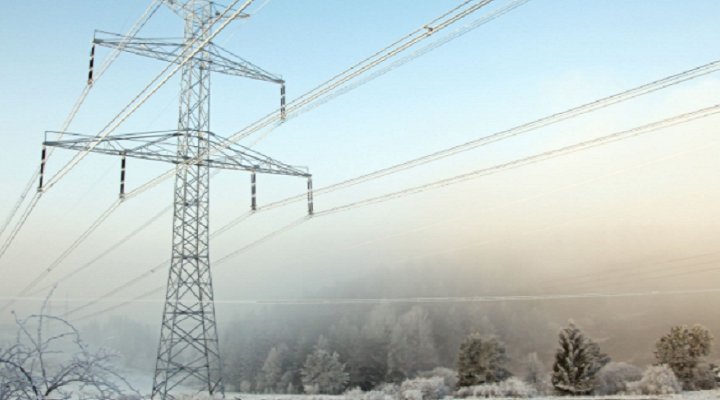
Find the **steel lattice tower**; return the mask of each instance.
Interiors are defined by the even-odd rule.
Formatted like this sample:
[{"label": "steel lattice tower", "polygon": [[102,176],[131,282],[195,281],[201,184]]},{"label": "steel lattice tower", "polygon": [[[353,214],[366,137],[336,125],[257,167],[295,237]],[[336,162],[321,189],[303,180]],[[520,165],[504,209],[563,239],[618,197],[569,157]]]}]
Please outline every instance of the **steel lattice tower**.
[{"label": "steel lattice tower", "polygon": [[[210,264],[209,240],[209,192],[210,168],[252,171],[252,208],[255,209],[255,173],[264,173],[312,178],[307,172],[280,162],[236,144],[229,145],[228,141],[210,131],[210,73],[215,72],[281,84],[281,103],[284,107],[284,80],[209,42],[199,50],[181,69],[179,120],[177,130],[115,135],[102,139],[91,151],[122,156],[120,197],[124,198],[125,169],[126,157],[168,162],[176,164],[174,195],[171,267],[169,272],[152,396],[166,399],[174,388],[183,383],[203,386],[201,390],[213,393],[224,393]],[[188,0],[184,2],[165,0],[165,4],[184,19],[184,37],[182,43],[161,39],[124,38],[118,35],[97,31],[93,42],[89,83],[92,82],[92,64],[96,45],[113,48],[174,63],[178,63],[177,54],[192,54],[211,34],[210,25],[222,18],[214,3],[204,0]],[[90,136],[65,133],[73,138],[55,142],[44,141],[44,146],[52,146],[80,151],[96,140]],[[221,146],[226,148],[210,157],[207,150]]]},{"label": "steel lattice tower", "polygon": [[[209,255],[209,165],[197,165],[187,168],[182,164],[177,164],[175,176],[172,253],[152,394],[165,398],[175,376],[182,375],[206,381],[207,390],[211,394],[218,391],[224,393],[221,374],[221,368]],[[195,160],[207,152],[210,127],[209,103],[210,79],[208,65],[209,57],[206,50],[202,49],[182,69],[178,126],[177,149],[178,159]],[[207,38],[209,31],[205,29],[212,16],[209,3],[190,0],[184,9],[184,43],[190,52]],[[178,353],[183,355],[183,361],[177,359]]]}]

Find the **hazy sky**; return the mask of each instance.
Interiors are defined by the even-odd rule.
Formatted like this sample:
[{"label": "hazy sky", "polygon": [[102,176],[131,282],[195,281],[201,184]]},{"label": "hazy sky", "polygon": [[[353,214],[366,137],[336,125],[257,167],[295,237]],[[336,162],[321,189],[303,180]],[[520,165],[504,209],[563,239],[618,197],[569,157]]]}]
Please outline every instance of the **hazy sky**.
[{"label": "hazy sky", "polygon": [[[217,300],[293,297],[327,284],[381,268],[426,263],[459,266],[496,280],[496,294],[516,294],[518,286],[507,284],[507,277],[536,286],[559,277],[638,266],[716,251],[720,233],[717,118],[710,118],[568,156],[405,198],[313,220],[213,270]],[[607,1],[531,0],[528,4],[279,128],[256,149],[292,165],[308,165],[318,188],[503,130],[716,60],[719,3],[708,1]],[[0,126],[0,217],[4,220],[39,161],[44,131],[59,129],[85,83],[93,29],[125,33],[150,2],[145,1],[5,2],[0,24]],[[293,98],[457,5],[460,1],[308,1],[272,0],[248,21],[231,25],[214,42],[281,76],[288,82],[288,98]],[[334,194],[315,198],[318,210],[498,164],[716,104],[720,77],[714,74],[575,119]],[[95,154],[88,157],[44,197],[7,254],[0,261],[0,297],[12,296],[45,269],[117,198],[119,159]],[[76,306],[158,265],[170,255],[170,215],[166,215],[128,243],[57,289],[57,295]],[[124,53],[92,91],[69,131],[95,134],[165,65]],[[212,82],[212,131],[227,136],[277,107],[279,90],[276,85],[216,75]],[[42,283],[49,284],[98,255],[171,202],[171,181],[126,203]],[[255,216],[213,242],[211,253],[215,260],[304,215],[304,203]],[[218,228],[249,209],[249,175],[241,172],[224,172],[211,182],[212,227]],[[599,288],[547,288],[546,293],[683,289],[717,287],[717,270],[649,281],[647,269],[635,278],[602,281],[612,285]],[[121,127],[118,132],[174,129],[177,116],[178,79],[173,79]],[[304,181],[292,178],[259,176],[260,205],[304,191]],[[139,37],[181,37],[183,24],[171,11],[162,8]],[[167,169],[168,165],[128,160],[129,190]],[[165,282],[167,270],[163,269],[115,299],[133,297]],[[48,169],[55,172],[71,153],[57,150]],[[154,317],[160,316],[160,302],[126,309],[145,310]],[[507,2],[499,0],[469,18],[468,22]],[[98,48],[96,67],[111,52]],[[37,303],[22,301],[16,308],[31,310]],[[220,313],[231,312],[232,306],[220,305]]]}]

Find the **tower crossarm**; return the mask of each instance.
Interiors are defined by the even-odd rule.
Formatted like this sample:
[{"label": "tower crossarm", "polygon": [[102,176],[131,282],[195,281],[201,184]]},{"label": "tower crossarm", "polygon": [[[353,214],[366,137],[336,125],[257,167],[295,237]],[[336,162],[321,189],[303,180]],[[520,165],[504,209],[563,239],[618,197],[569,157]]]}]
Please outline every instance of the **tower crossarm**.
[{"label": "tower crossarm", "polygon": [[[177,56],[182,52],[184,47],[181,39],[165,38],[132,38],[126,39],[121,35],[97,30],[92,44],[113,49],[117,48],[123,51],[167,62],[179,63],[183,58]],[[207,69],[213,72],[281,84],[285,83],[279,75],[271,73],[217,45],[210,43],[205,46],[204,57],[208,57],[203,61]]]},{"label": "tower crossarm", "polygon": [[[189,158],[179,158],[177,151],[177,138],[184,134],[177,131],[159,131],[151,132],[123,134],[109,136],[99,141],[91,151],[97,153],[166,162],[176,164],[187,164],[194,161]],[[220,169],[252,171],[257,173],[303,177],[311,177],[309,173],[302,168],[289,165],[238,144],[228,144],[226,140],[210,132],[200,132],[208,137],[210,146],[216,148],[222,148],[222,150],[206,158],[197,165]],[[48,147],[55,147],[78,151],[84,151],[92,146],[96,141],[94,136],[75,133],[65,133],[66,139],[59,141],[45,141],[44,145]],[[57,132],[46,132],[51,135]]]}]

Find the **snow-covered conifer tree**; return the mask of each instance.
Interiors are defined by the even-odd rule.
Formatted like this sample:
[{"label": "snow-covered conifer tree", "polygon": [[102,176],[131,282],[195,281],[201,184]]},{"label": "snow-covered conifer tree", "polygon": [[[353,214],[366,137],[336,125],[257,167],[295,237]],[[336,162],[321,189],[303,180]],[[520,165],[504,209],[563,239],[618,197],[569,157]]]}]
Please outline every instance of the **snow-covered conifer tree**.
[{"label": "snow-covered conifer tree", "polygon": [[598,345],[588,337],[571,321],[568,326],[560,331],[559,342],[560,347],[557,351],[553,367],[552,382],[556,390],[564,394],[576,395],[589,393],[593,390],[597,373],[610,360],[607,356],[601,353]]}]

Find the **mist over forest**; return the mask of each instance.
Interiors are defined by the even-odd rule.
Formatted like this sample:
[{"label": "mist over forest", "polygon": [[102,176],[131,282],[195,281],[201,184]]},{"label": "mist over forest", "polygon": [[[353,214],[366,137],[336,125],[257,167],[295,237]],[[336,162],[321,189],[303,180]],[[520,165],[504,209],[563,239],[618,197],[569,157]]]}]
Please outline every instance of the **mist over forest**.
[{"label": "mist over forest", "polygon": [[[308,356],[319,347],[336,354],[350,376],[346,388],[359,387],[367,391],[387,382],[399,382],[438,367],[455,368],[461,343],[471,332],[495,336],[505,344],[508,358],[507,367],[511,373],[521,376],[528,354],[535,353],[548,371],[551,367],[558,345],[558,333],[572,319],[612,360],[644,367],[656,362],[654,353],[656,341],[674,325],[701,323],[713,332],[720,332],[716,308],[710,300],[712,295],[692,295],[688,296],[490,301],[486,302],[353,304],[289,304],[240,307],[234,318],[221,324],[220,336],[224,378],[228,386],[238,391],[284,393],[289,390],[301,392],[301,370]],[[380,270],[309,293],[303,299],[391,299],[426,297],[493,295],[501,291],[492,279],[486,279],[480,271],[473,272],[458,266],[423,264]],[[123,354],[125,366],[151,373],[154,367],[159,326],[135,321],[126,316],[115,316],[103,322],[93,321],[82,330],[92,342],[115,348]],[[531,294],[536,292],[523,277],[507,278],[506,284],[519,288],[514,293]],[[716,353],[707,358],[711,362],[720,358]]]}]

